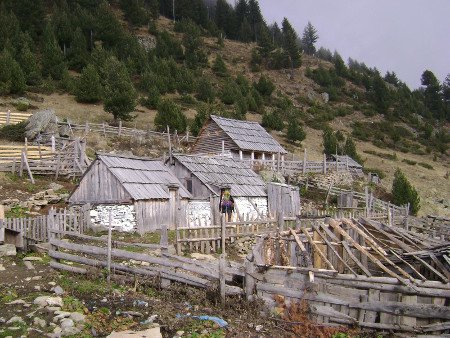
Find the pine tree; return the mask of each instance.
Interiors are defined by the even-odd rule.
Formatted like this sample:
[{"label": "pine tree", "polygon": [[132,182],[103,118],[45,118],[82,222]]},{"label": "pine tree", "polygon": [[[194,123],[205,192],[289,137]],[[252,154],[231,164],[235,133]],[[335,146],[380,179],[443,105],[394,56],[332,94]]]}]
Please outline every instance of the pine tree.
[{"label": "pine tree", "polygon": [[337,75],[342,77],[346,77],[348,71],[346,66],[345,63],[340,55],[336,50],[333,55],[333,62],[335,67],[335,71]]},{"label": "pine tree", "polygon": [[317,33],[317,31],[311,23],[312,22],[308,22],[308,23],[304,30],[302,38],[302,47],[306,54],[310,55],[314,55],[316,51],[315,43],[316,43],[319,37]]},{"label": "pine tree", "polygon": [[39,67],[38,61],[36,56],[30,49],[29,45],[26,40],[22,45],[20,52],[17,57],[20,65],[24,73],[27,85],[38,85],[42,82],[41,73]]},{"label": "pine tree", "polygon": [[257,83],[253,83],[255,88],[263,97],[268,98],[270,97],[275,89],[275,85],[274,84],[268,76],[262,75]]},{"label": "pine tree", "polygon": [[26,83],[25,76],[19,64],[14,60],[12,64],[11,73],[11,84],[10,93],[13,94],[22,94],[25,92],[26,88]]},{"label": "pine tree", "polygon": [[248,4],[248,8],[249,22],[251,26],[253,35],[252,38],[253,41],[258,41],[259,39],[259,28],[260,24],[264,24],[265,25],[263,17],[257,0],[249,0]]},{"label": "pine tree", "polygon": [[94,65],[90,64],[82,69],[81,75],[77,83],[75,93],[77,102],[94,103],[100,101],[102,97],[102,87],[99,76]]},{"label": "pine tree", "polygon": [[42,74],[46,77],[51,76],[55,80],[61,80],[66,67],[64,60],[63,54],[60,48],[57,43],[53,30],[52,26],[48,22],[44,31],[43,42],[42,59]]},{"label": "pine tree", "polygon": [[334,154],[339,153],[338,147],[338,143],[334,132],[329,126],[326,126],[323,131],[323,142],[324,152],[326,155],[330,155]]},{"label": "pine tree", "polygon": [[0,55],[0,94],[4,95],[11,94],[20,94],[24,92],[26,88],[25,78],[20,66],[14,59],[8,50],[5,49]]},{"label": "pine tree", "polygon": [[87,50],[87,44],[86,39],[81,29],[78,26],[75,31],[69,54],[69,67],[74,70],[79,71],[85,67],[87,63],[89,58],[89,54]]},{"label": "pine tree", "polygon": [[223,77],[227,77],[228,75],[228,70],[224,61],[220,55],[217,55],[212,67],[213,72],[218,76]]},{"label": "pine tree", "polygon": [[209,79],[202,77],[199,81],[197,85],[197,94],[196,96],[198,100],[206,102],[211,103],[214,101],[215,95],[214,89]]},{"label": "pine tree", "polygon": [[264,26],[261,26],[260,29],[258,44],[258,49],[260,54],[264,57],[268,57],[271,52],[273,51],[274,47],[274,45],[272,39],[271,34],[268,28]]},{"label": "pine tree", "polygon": [[397,205],[404,205],[410,202],[410,213],[416,216],[420,208],[420,198],[416,190],[410,183],[407,179],[403,172],[399,169],[397,169],[394,175],[394,178],[392,188],[393,202]]},{"label": "pine tree", "polygon": [[347,137],[345,144],[343,148],[343,152],[346,156],[347,155],[360,164],[363,164],[363,162],[359,155],[357,153],[356,146],[352,138],[351,137]]},{"label": "pine tree", "polygon": [[218,28],[224,32],[228,38],[235,38],[237,34],[237,30],[235,26],[234,10],[227,2],[226,0],[218,0],[216,4],[215,17],[215,22]]},{"label": "pine tree", "polygon": [[296,143],[297,141],[301,142],[302,141],[306,138],[306,134],[303,129],[302,127],[296,119],[291,118],[289,121],[286,136],[289,141],[293,143]]},{"label": "pine tree", "polygon": [[282,47],[283,41],[283,35],[281,30],[276,22],[271,26],[270,27],[270,36],[271,34],[273,44],[277,47]]},{"label": "pine tree", "polygon": [[129,75],[125,66],[113,56],[107,60],[105,67],[105,76],[106,74],[104,93],[104,110],[114,115],[115,120],[121,119],[126,122],[134,118],[130,113],[135,109],[136,104],[137,94],[134,88]]},{"label": "pine tree", "polygon": [[271,130],[275,130],[279,131],[283,130],[284,126],[284,124],[279,112],[280,111],[275,111],[271,112],[266,112],[263,114],[262,121],[262,126],[267,129]]},{"label": "pine tree", "polygon": [[291,25],[285,17],[282,23],[283,44],[283,48],[286,52],[290,58],[291,68],[297,68],[301,66],[301,59],[300,48],[298,44],[298,37],[296,32]]},{"label": "pine tree", "polygon": [[252,28],[247,18],[244,18],[242,22],[240,23],[239,36],[239,40],[243,41],[244,42],[250,42],[252,39],[253,34],[252,32]]},{"label": "pine tree", "polygon": [[441,85],[436,77],[433,72],[427,70],[423,72],[421,79],[421,83],[424,87],[424,102],[426,106],[435,118],[442,119],[446,116],[443,109],[443,105],[441,93]]},{"label": "pine tree", "polygon": [[182,112],[180,106],[176,104],[170,99],[163,99],[158,106],[158,111],[155,117],[155,125],[159,131],[165,131],[168,125],[171,131],[177,130],[179,132],[185,132],[187,125],[187,120],[185,116]]},{"label": "pine tree", "polygon": [[67,3],[60,7],[57,7],[55,4],[51,21],[53,26],[53,30],[55,34],[56,39],[58,43],[62,48],[64,57],[67,55],[67,50],[73,38],[73,33],[74,27],[72,27],[68,12]]},{"label": "pine tree", "polygon": [[382,79],[378,74],[374,76],[372,84],[372,88],[369,94],[370,98],[374,103],[376,108],[379,113],[383,114],[387,113],[390,106],[391,100],[391,96],[390,92],[383,79]]}]

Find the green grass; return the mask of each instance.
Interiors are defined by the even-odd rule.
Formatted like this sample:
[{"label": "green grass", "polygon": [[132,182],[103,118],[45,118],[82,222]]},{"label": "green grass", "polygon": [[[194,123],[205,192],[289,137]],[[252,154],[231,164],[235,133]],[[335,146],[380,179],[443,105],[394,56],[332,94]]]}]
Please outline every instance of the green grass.
[{"label": "green grass", "polygon": [[417,162],[415,161],[409,160],[407,159],[403,159],[402,162],[406,163],[413,166],[417,164]]},{"label": "green grass", "polygon": [[434,170],[434,167],[431,165],[427,163],[424,162],[420,162],[417,164],[425,168],[430,170]]},{"label": "green grass", "polygon": [[2,303],[7,303],[17,299],[18,295],[15,290],[11,288],[12,289],[7,289],[4,291],[2,291],[0,301]]},{"label": "green grass", "polygon": [[83,313],[85,309],[85,307],[81,301],[76,298],[72,296],[65,296],[63,299],[63,306],[62,310],[64,311],[73,312],[78,312]]},{"label": "green grass", "polygon": [[11,330],[6,328],[3,332],[0,332],[0,338],[4,338],[10,336],[15,337],[19,337],[25,334],[26,334],[27,330],[28,327],[26,323],[21,323],[17,322],[19,323],[14,323],[10,324],[10,327],[17,327],[20,329],[16,330]]}]

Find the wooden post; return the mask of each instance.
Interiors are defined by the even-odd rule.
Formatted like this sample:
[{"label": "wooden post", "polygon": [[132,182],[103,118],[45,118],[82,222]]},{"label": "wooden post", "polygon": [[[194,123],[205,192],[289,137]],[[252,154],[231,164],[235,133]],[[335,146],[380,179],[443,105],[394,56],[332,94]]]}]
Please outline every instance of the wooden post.
[{"label": "wooden post", "polygon": [[255,154],[253,150],[251,153],[251,167],[253,168],[255,156]]},{"label": "wooden post", "polygon": [[6,125],[9,125],[10,123],[10,118],[11,112],[9,109],[6,114]]},{"label": "wooden post", "polygon": [[368,188],[366,185],[365,190],[365,209],[366,217],[370,216],[369,215],[369,199]]},{"label": "wooden post", "polygon": [[119,120],[118,135],[120,138],[122,131],[122,120]]},{"label": "wooden post", "polygon": [[27,155],[28,152],[28,141],[26,137],[25,136],[25,141],[24,150]]},{"label": "wooden post", "polygon": [[222,140],[222,155],[226,154],[225,153],[225,142],[226,141]]},{"label": "wooden post", "polygon": [[388,202],[387,210],[388,222],[388,223],[391,228],[393,224],[392,223],[392,218],[391,211],[390,202]]},{"label": "wooden post", "polygon": [[226,300],[226,282],[225,275],[226,255],[224,251],[220,256],[219,263],[219,282],[220,296],[222,304],[225,304]]},{"label": "wooden post", "polygon": [[[34,183],[35,185],[35,181],[34,179],[27,159],[27,155],[25,151],[23,151],[22,154],[22,160],[23,164],[26,168],[30,179],[33,185]],[[23,168],[22,164],[21,162],[21,167],[23,171]],[[21,175],[22,177],[22,172]]]},{"label": "wooden post", "polygon": [[[255,280],[252,275],[255,271],[255,267],[252,261],[251,261],[247,258],[245,261],[245,291],[247,300],[250,301],[253,299],[253,295],[255,287]],[[252,258],[253,260],[254,262],[254,258]]]},{"label": "wooden post", "polygon": [[189,133],[190,135],[189,127],[187,127],[186,132],[186,143],[189,143]]},{"label": "wooden post", "polygon": [[280,156],[280,152],[278,152],[277,159],[277,172],[280,172],[280,162],[281,158]]},{"label": "wooden post", "polygon": [[304,150],[303,166],[303,174],[306,173],[306,168],[307,154],[306,147]]},{"label": "wooden post", "polygon": [[277,214],[278,222],[278,228],[281,230],[279,231],[284,231],[285,229],[284,214],[283,210],[278,210],[278,216]]},{"label": "wooden post", "polygon": [[239,150],[239,156],[240,160],[243,160],[243,154],[242,150]]},{"label": "wooden post", "polygon": [[107,252],[107,281],[109,287],[110,285],[111,265],[111,258],[112,238],[112,212],[110,209],[109,214],[109,220],[108,233]]},{"label": "wooden post", "polygon": [[[2,223],[5,217],[4,206],[5,205],[0,204],[0,223]],[[0,243],[3,243],[5,238],[5,227],[3,226],[4,227],[0,227]]]},{"label": "wooden post", "polygon": [[406,231],[407,230],[409,230],[409,217],[410,203],[408,202],[405,209],[405,217],[404,222]]},{"label": "wooden post", "polygon": [[55,137],[53,134],[51,137],[51,152],[54,153],[55,153],[56,149],[56,142]]},{"label": "wooden post", "polygon": [[88,121],[86,121],[85,126],[85,136],[87,136],[89,132],[89,125]]},{"label": "wooden post", "polygon": [[323,173],[326,174],[327,172],[327,166],[326,159],[326,155],[324,152],[323,157]]},{"label": "wooden post", "polygon": [[272,167],[271,165],[273,171],[275,168],[275,154],[272,154]]},{"label": "wooden post", "polygon": [[349,168],[349,158],[347,154],[346,156],[346,169],[348,172]]},{"label": "wooden post", "polygon": [[104,137],[106,137],[106,129],[105,122],[102,122],[102,126]]},{"label": "wooden post", "polygon": [[167,126],[167,130],[169,146],[169,154],[170,164],[171,166],[173,162],[172,151],[172,145],[170,135],[170,130],[169,126]]},{"label": "wooden post", "polygon": [[221,215],[221,245],[222,253],[223,255],[226,251],[225,248],[226,250],[225,244],[226,246],[226,224],[225,215],[223,212]]}]

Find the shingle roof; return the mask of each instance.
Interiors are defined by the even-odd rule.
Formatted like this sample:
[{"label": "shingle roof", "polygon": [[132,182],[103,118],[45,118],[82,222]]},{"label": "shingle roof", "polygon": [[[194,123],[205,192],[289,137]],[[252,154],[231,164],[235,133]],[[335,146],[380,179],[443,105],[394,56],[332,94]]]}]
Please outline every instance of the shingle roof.
[{"label": "shingle roof", "polygon": [[102,154],[97,157],[102,161],[119,181],[134,200],[161,199],[169,199],[169,190],[168,186],[173,185],[179,186],[180,198],[191,198],[190,194],[186,189],[162,162],[143,158],[126,157],[117,155]]},{"label": "shingle roof", "polygon": [[362,168],[362,166],[348,155],[332,155],[334,154],[330,155],[336,160],[341,163],[347,163],[348,160],[348,163],[349,167],[360,168]]},{"label": "shingle roof", "polygon": [[213,115],[211,115],[212,120],[236,143],[239,148],[243,150],[263,152],[287,154],[287,152],[259,123],[255,122],[237,120],[225,118]]},{"label": "shingle roof", "polygon": [[265,189],[266,185],[256,173],[247,167],[244,163],[236,161],[232,158],[216,157],[210,157],[187,155],[174,155],[174,157],[202,182],[206,185],[220,188],[227,187],[231,188],[232,195],[237,197],[242,196],[250,197],[267,196]]}]

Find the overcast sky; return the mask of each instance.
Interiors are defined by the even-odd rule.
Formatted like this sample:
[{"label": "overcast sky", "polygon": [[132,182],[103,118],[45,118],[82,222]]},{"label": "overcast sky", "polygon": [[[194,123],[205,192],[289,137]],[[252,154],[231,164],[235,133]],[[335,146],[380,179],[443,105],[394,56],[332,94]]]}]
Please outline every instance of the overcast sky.
[{"label": "overcast sky", "polygon": [[332,51],[337,50],[346,61],[349,57],[365,63],[370,67],[377,67],[383,75],[387,70],[395,71],[400,79],[405,82],[413,89],[420,86],[420,77],[425,69],[431,70],[438,78],[442,82],[450,71],[450,0],[259,0],[260,6],[267,23],[270,24],[276,21],[281,24],[283,17],[287,17],[300,35],[309,20],[318,31],[319,37],[317,45],[325,47]]}]

